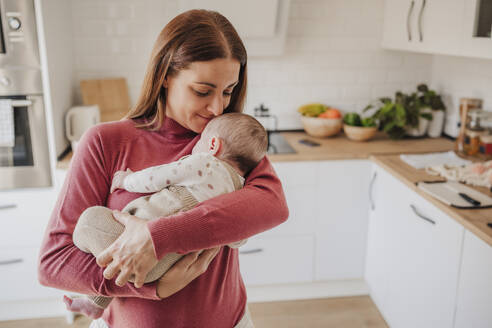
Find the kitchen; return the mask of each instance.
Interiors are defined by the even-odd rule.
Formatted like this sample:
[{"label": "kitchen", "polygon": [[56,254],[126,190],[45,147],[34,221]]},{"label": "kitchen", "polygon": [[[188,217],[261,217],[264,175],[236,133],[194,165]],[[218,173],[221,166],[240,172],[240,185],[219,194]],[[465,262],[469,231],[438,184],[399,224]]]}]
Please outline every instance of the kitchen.
[{"label": "kitchen", "polygon": [[[294,306],[270,319],[266,310],[275,302],[288,308],[288,301],[324,300],[325,304],[316,312],[308,311],[313,327],[369,327],[374,319],[382,327],[491,327],[492,319],[490,312],[492,286],[487,278],[492,273],[491,252],[492,231],[485,223],[489,210],[456,210],[423,193],[414,184],[430,177],[403,165],[398,154],[450,151],[455,145],[450,138],[406,138],[393,142],[382,134],[366,142],[351,142],[341,131],[334,137],[316,138],[297,132],[284,132],[283,136],[297,153],[269,155],[283,184],[291,214],[287,222],[250,240],[242,249],[241,268],[247,287],[253,318],[258,327],[301,326],[296,319],[303,318]],[[255,16],[261,30],[250,30],[245,41],[249,56],[249,77],[246,113],[253,115],[260,104],[269,109],[269,115],[278,118],[273,128],[280,130],[304,130],[298,108],[309,103],[322,103],[338,109],[343,113],[358,112],[380,97],[391,97],[398,91],[412,93],[423,82],[441,95],[446,107],[445,134],[453,138],[459,135],[459,106],[462,98],[482,98],[484,111],[491,111],[492,97],[485,92],[492,85],[491,39],[471,37],[479,4],[490,14],[489,1],[456,0],[450,1],[279,0],[251,3],[250,10],[224,7],[224,14],[230,9],[232,22],[237,11]],[[19,204],[16,208],[2,210],[7,226],[0,240],[3,281],[7,281],[0,297],[0,327],[21,327],[22,322],[31,322],[33,327],[40,326],[45,318],[62,317],[73,320],[66,312],[61,299],[63,292],[40,286],[36,277],[36,258],[44,229],[66,173],[67,161],[57,161],[71,143],[65,136],[65,116],[69,108],[83,104],[80,80],[125,77],[132,105],[136,102],[152,45],[157,34],[168,21],[180,12],[198,5],[193,1],[76,1],[44,0],[35,2],[44,98],[52,187],[10,188],[1,191],[0,205]],[[393,211],[400,217],[407,217],[410,201],[423,215],[441,223],[445,230],[427,231],[425,225],[414,227],[408,222],[383,224]],[[366,315],[367,308],[347,313],[336,304],[348,299],[357,310],[356,301],[367,303],[375,318]],[[299,139],[307,139],[321,144],[313,147],[299,143]],[[294,264],[283,254],[293,254],[299,261]],[[272,130],[270,117],[265,117],[265,125]],[[262,38],[257,36],[273,29],[274,33]],[[211,7],[221,1],[207,1]],[[65,319],[57,319],[61,328]],[[23,286],[22,291],[10,286]]]}]

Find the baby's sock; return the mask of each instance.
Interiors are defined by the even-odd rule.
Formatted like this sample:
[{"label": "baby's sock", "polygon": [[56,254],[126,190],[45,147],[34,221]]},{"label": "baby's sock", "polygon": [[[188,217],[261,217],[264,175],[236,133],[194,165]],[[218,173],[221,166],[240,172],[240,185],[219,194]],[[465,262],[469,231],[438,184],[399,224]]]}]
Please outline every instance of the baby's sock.
[{"label": "baby's sock", "polygon": [[72,299],[67,296],[64,296],[64,302],[66,305],[66,307],[69,311],[81,313],[93,319],[97,319],[101,317],[104,311],[104,309],[97,306],[92,301],[88,299],[83,297],[77,298]]}]

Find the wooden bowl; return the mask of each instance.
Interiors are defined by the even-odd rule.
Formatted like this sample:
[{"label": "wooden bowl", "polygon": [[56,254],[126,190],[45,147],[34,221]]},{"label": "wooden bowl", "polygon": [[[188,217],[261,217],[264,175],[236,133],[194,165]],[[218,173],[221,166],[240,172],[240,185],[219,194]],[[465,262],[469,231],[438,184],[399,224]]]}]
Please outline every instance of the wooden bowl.
[{"label": "wooden bowl", "polygon": [[321,118],[315,117],[301,116],[301,119],[304,129],[308,135],[315,137],[326,137],[333,136],[340,132],[342,128],[342,118]]},{"label": "wooden bowl", "polygon": [[343,129],[348,138],[355,141],[366,141],[374,137],[378,129],[377,127],[370,127],[352,126],[345,124],[344,123],[343,128]]}]

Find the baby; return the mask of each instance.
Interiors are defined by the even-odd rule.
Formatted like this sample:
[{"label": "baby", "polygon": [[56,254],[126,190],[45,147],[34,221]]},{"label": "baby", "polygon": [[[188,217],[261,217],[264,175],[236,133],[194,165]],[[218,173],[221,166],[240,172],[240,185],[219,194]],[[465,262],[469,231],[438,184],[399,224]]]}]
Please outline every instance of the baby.
[{"label": "baby", "polygon": [[[244,183],[244,176],[256,166],[266,154],[268,142],[266,131],[258,121],[249,115],[238,113],[227,113],[219,116],[211,120],[202,132],[201,137],[192,150],[192,154],[171,163],[147,168],[137,172],[127,171],[117,171],[114,175],[110,192],[120,188],[131,192],[154,193],[134,200],[126,205],[123,211],[143,219],[153,220],[191,209],[200,202],[242,188]],[[102,206],[95,206],[87,209],[81,214],[73,233],[74,244],[83,251],[97,256],[105,249],[111,245],[124,230],[124,226],[115,220],[110,209]],[[65,295],[64,300],[68,310],[85,314],[95,320],[100,317],[113,298],[102,296],[91,296],[71,299]],[[146,276],[145,283],[157,280],[176,262],[183,256],[175,253],[165,255]],[[240,241],[227,245],[235,249],[247,241]]]}]

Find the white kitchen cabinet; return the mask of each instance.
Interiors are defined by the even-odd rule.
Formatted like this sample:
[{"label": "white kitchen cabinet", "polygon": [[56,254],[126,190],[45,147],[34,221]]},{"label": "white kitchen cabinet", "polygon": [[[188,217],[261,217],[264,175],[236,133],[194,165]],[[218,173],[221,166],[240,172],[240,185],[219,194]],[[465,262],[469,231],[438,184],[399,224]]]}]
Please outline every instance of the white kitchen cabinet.
[{"label": "white kitchen cabinet", "polygon": [[255,285],[280,284],[310,282],[313,280],[313,255],[314,241],[312,235],[296,235],[294,236],[269,236],[271,237],[257,236],[252,238],[244,245],[239,249],[240,259],[240,268],[243,279],[246,285],[250,286]]},{"label": "white kitchen cabinet", "polygon": [[[311,238],[314,246],[309,255],[312,261],[314,271],[297,271],[295,262],[288,262],[292,267],[291,272],[298,272],[299,276],[298,281],[306,281],[306,277],[310,274],[310,281],[318,281],[356,279],[362,279],[364,274],[364,263],[366,251],[367,221],[369,205],[369,190],[371,165],[369,160],[335,160],[325,161],[274,162],[273,166],[282,183],[289,209],[289,217],[286,222],[262,234],[258,237],[274,240],[279,237],[295,240],[299,238]],[[283,251],[278,258],[273,257],[269,258],[270,263],[276,263],[290,257],[289,252]],[[251,262],[247,262],[241,257],[241,267],[246,277]],[[245,278],[245,283],[257,280]],[[243,247],[251,247],[250,242]],[[278,279],[274,283],[282,283]]]},{"label": "white kitchen cabinet", "polygon": [[463,42],[463,55],[465,56],[483,58],[492,58],[492,39],[490,33],[492,26],[492,9],[490,1],[470,0],[465,1],[464,16],[464,27],[462,32]]},{"label": "white kitchen cabinet", "polygon": [[470,327],[477,328],[487,328],[492,327],[492,247],[467,230],[465,234],[462,260],[458,291],[456,311],[455,328],[466,328]]},{"label": "white kitchen cabinet", "polygon": [[452,327],[462,243],[464,228],[401,182],[383,170],[376,169],[377,174],[376,183],[375,208],[370,217],[366,271],[366,277],[372,297],[389,325],[393,327]]},{"label": "white kitchen cabinet", "polygon": [[385,0],[383,35],[382,47],[390,49],[414,51],[428,53],[434,53],[454,55],[459,55],[462,51],[463,40],[462,36],[464,18],[463,13],[465,2],[464,0]]},{"label": "white kitchen cabinet", "polygon": [[392,219],[391,208],[392,203],[383,197],[387,196],[383,189],[390,185],[392,177],[385,171],[374,164],[372,171],[370,189],[370,205],[367,242],[367,251],[364,276],[369,288],[372,299],[382,314],[386,317],[389,272],[390,272],[390,258],[391,252],[390,245]]},{"label": "white kitchen cabinet", "polygon": [[22,300],[43,299],[61,296],[62,292],[58,290],[40,285],[37,278],[37,268],[39,248],[30,248],[6,249],[0,249],[0,279],[3,285],[0,295],[0,303],[2,307],[7,306],[2,304],[2,302],[18,301]]},{"label": "white kitchen cabinet", "polygon": [[421,0],[386,0],[384,10],[383,38],[382,45],[385,48],[401,50],[411,50],[413,45],[415,47],[419,45],[417,38],[417,33],[415,21],[415,18],[418,14],[417,1],[420,5]]},{"label": "white kitchen cabinet", "polygon": [[0,248],[9,247],[13,248],[18,247],[39,246],[43,237],[44,231],[54,205],[56,195],[53,188],[43,188],[41,189],[22,189],[0,192],[0,219],[2,223],[2,229],[0,229]]},{"label": "white kitchen cabinet", "polygon": [[315,280],[363,279],[364,274],[364,265],[366,250],[367,224],[369,209],[369,188],[371,176],[371,165],[369,160],[335,160],[333,161],[320,161],[318,171],[317,182],[317,189],[310,195],[315,195],[316,223]]},{"label": "white kitchen cabinet", "polygon": [[[38,283],[37,270],[39,248],[56,199],[56,193],[55,188],[43,188],[41,189],[23,189],[4,191],[0,192],[0,219],[2,223],[2,229],[0,229],[0,279],[3,283],[0,294],[0,320],[21,319],[37,316],[51,316],[62,313],[52,300],[57,300],[61,306],[61,291],[42,286]],[[39,303],[44,304],[33,310]]]},{"label": "white kitchen cabinet", "polygon": [[303,161],[301,162],[274,162],[272,164],[282,184],[289,210],[289,217],[287,221],[280,225],[272,229],[265,232],[264,235],[278,235],[307,234],[315,232],[316,204],[318,200],[316,193],[316,187],[318,184],[319,162],[313,161]]}]

